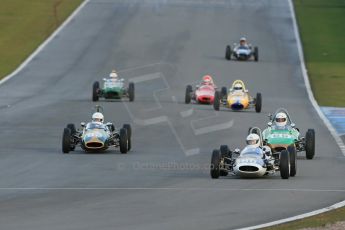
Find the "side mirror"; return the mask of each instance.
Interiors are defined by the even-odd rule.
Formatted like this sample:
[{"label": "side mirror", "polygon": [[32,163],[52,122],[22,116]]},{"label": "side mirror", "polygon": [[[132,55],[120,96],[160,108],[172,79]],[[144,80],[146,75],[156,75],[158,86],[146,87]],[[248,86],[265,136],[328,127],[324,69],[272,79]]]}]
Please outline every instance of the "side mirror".
[{"label": "side mirror", "polygon": [[107,81],[107,79],[105,78],[103,78],[103,81]]},{"label": "side mirror", "polygon": [[246,90],[243,91],[247,93],[248,93],[248,92],[247,88]]},{"label": "side mirror", "polygon": [[270,128],[272,126],[272,122],[268,122],[267,124]]},{"label": "side mirror", "polygon": [[238,148],[237,147],[234,151],[234,153],[238,153],[239,154],[240,153],[240,149]]},{"label": "side mirror", "polygon": [[297,125],[295,123],[291,123],[291,127],[293,128]]},{"label": "side mirror", "polygon": [[86,123],[85,122],[81,122],[80,124],[82,128],[83,126],[83,129],[86,125]]}]

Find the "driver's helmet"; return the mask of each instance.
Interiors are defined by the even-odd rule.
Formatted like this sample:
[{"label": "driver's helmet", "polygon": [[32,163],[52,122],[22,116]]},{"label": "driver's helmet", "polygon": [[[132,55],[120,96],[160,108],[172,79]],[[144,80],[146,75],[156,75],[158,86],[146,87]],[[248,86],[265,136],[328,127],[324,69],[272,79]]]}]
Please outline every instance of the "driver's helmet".
[{"label": "driver's helmet", "polygon": [[275,124],[279,127],[284,127],[287,123],[287,117],[286,113],[283,112],[279,112],[275,117]]},{"label": "driver's helmet", "polygon": [[240,38],[240,41],[239,42],[241,46],[242,46],[246,45],[247,41],[245,37]]},{"label": "driver's helmet", "polygon": [[241,91],[242,92],[243,91],[243,87],[242,84],[238,83],[234,85],[233,90],[236,91]]},{"label": "driver's helmet", "polygon": [[205,84],[212,85],[213,84],[213,80],[211,76],[210,75],[207,75],[203,76],[202,80],[202,84],[204,84],[207,85]]},{"label": "driver's helmet", "polygon": [[117,70],[112,70],[112,71],[109,76],[109,77],[113,79],[117,79],[118,75],[116,71]]},{"label": "driver's helmet", "polygon": [[246,141],[247,145],[251,147],[256,148],[260,146],[260,138],[257,134],[251,133],[253,134],[249,134],[246,139]]},{"label": "driver's helmet", "polygon": [[95,112],[92,116],[92,121],[95,122],[102,123],[104,122],[104,118],[103,114],[99,112]]}]

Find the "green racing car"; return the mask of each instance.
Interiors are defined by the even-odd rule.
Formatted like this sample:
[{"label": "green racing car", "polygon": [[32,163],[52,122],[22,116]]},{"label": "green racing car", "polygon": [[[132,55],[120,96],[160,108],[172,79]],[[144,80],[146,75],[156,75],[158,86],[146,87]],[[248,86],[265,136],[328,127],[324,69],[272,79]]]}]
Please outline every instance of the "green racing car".
[{"label": "green racing car", "polygon": [[270,147],[273,153],[278,153],[284,150],[288,149],[289,146],[294,148],[296,152],[300,152],[305,151],[306,157],[308,159],[313,159],[315,154],[315,133],[314,129],[308,129],[304,138],[301,133],[294,123],[292,122],[290,117],[286,109],[281,108],[276,111],[274,115],[270,115],[270,122],[268,122],[268,126],[262,133],[264,144]]},{"label": "green racing car", "polygon": [[94,101],[98,101],[100,97],[101,98],[110,99],[121,99],[125,97],[129,98],[129,101],[134,101],[135,94],[135,90],[134,83],[130,81],[127,88],[124,83],[124,79],[111,79],[113,78],[108,79],[104,78],[103,80],[104,80],[103,88],[100,88],[100,83],[97,81],[94,82],[92,92],[92,100]]}]

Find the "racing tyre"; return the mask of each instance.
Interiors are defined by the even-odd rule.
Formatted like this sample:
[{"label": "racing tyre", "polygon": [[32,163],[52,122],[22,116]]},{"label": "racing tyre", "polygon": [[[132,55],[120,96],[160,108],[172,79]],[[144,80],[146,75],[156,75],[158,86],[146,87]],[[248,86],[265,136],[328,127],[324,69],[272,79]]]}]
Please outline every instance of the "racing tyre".
[{"label": "racing tyre", "polygon": [[[71,136],[75,135],[77,132],[76,128],[74,124],[68,124],[67,127],[68,128],[71,130]],[[71,145],[71,146],[70,150],[73,151],[75,150],[75,145]]]},{"label": "racing tyre", "polygon": [[120,131],[120,151],[122,154],[126,154],[128,151],[128,140],[127,129],[123,128],[121,128]]},{"label": "racing tyre", "polygon": [[227,96],[227,87],[222,87],[221,90],[221,98],[223,98]]},{"label": "racing tyre", "polygon": [[261,93],[257,93],[256,99],[255,102],[255,110],[258,114],[259,113],[261,112],[262,104],[262,97]]},{"label": "racing tyre", "polygon": [[62,145],[62,149],[63,153],[67,154],[68,153],[70,152],[71,148],[71,130],[68,128],[64,128],[63,132]]},{"label": "racing tyre", "polygon": [[288,179],[290,174],[289,163],[290,163],[289,154],[287,150],[283,150],[280,154],[280,174],[282,179]]},{"label": "racing tyre", "polygon": [[254,47],[254,60],[257,62],[259,59],[259,52],[258,47]]},{"label": "racing tyre", "polygon": [[99,83],[97,80],[95,83],[94,81],[93,88],[92,100],[94,101],[98,101],[99,99],[99,93],[98,95],[99,89]]},{"label": "racing tyre", "polygon": [[125,124],[124,123],[123,128],[127,130],[128,144],[128,152],[131,148],[131,138],[132,132],[130,124]]},{"label": "racing tyre", "polygon": [[287,149],[290,155],[290,176],[293,177],[296,175],[297,169],[297,158],[296,147],[293,145],[289,145]]},{"label": "racing tyre", "polygon": [[191,85],[187,85],[186,87],[185,98],[185,103],[188,104],[192,101],[191,100],[192,86]]},{"label": "racing tyre", "polygon": [[221,160],[220,151],[218,150],[213,150],[211,161],[210,172],[211,178],[216,179],[218,179],[220,175],[220,158]]},{"label": "racing tyre", "polygon": [[[227,145],[221,145],[220,148],[220,153],[222,158],[224,157],[228,157],[232,158],[231,157],[230,151]],[[228,174],[228,172],[224,170],[220,170],[220,176],[227,176]]]},{"label": "racing tyre", "polygon": [[306,132],[305,143],[306,158],[309,159],[313,159],[315,154],[315,133],[314,129],[308,129],[307,134]]},{"label": "racing tyre", "polygon": [[216,111],[219,111],[220,107],[220,92],[218,91],[216,91],[214,97],[214,99],[213,106]]},{"label": "racing tyre", "polygon": [[231,48],[228,44],[228,46],[226,46],[225,59],[227,60],[231,60]]},{"label": "racing tyre", "polygon": [[71,130],[71,135],[77,134],[76,133],[76,129],[75,125],[71,123],[72,124],[68,124],[67,127],[68,128]]},{"label": "racing tyre", "polygon": [[134,101],[135,97],[135,86],[133,82],[130,82],[129,84],[128,91],[129,101],[132,101],[130,102]]}]

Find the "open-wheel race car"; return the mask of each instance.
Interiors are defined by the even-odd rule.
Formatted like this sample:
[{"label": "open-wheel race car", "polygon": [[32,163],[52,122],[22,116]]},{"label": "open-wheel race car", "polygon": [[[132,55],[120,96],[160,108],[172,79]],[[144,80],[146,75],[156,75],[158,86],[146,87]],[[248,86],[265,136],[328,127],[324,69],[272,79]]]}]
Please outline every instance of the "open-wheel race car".
[{"label": "open-wheel race car", "polygon": [[212,77],[209,75],[205,75],[202,79],[202,81],[197,85],[196,86],[194,91],[192,85],[188,85],[186,86],[185,99],[185,103],[188,104],[192,102],[196,103],[205,104],[212,104],[214,100],[214,97],[216,89],[217,88],[213,81]]},{"label": "open-wheel race car", "polygon": [[77,129],[74,124],[69,124],[65,127],[63,131],[62,144],[62,149],[63,153],[68,153],[75,150],[76,146],[80,146],[84,150],[87,152],[96,152],[103,151],[111,147],[120,148],[120,152],[124,154],[128,152],[131,148],[131,138],[132,132],[130,124],[124,124],[122,128],[119,129],[115,128],[114,124],[109,122],[104,124],[103,122],[104,118],[102,114],[99,109],[101,107],[97,106],[97,112],[93,113],[92,117],[92,121],[87,123],[81,121],[81,128]]},{"label": "open-wheel race car", "polygon": [[281,108],[276,111],[274,115],[269,115],[270,119],[268,123],[268,127],[263,131],[263,139],[265,144],[269,146],[272,150],[272,152],[281,152],[282,150],[286,150],[290,145],[298,152],[305,151],[306,157],[308,159],[313,159],[315,154],[315,133],[314,129],[308,129],[306,133],[305,137],[301,136],[300,130],[296,127],[295,123],[293,123],[287,110],[283,108]]},{"label": "open-wheel race car", "polygon": [[129,82],[127,87],[124,82],[124,81],[123,77],[122,79],[118,79],[117,77],[117,73],[114,71],[110,74],[110,78],[103,78],[104,83],[102,88],[101,89],[100,84],[97,80],[93,83],[92,92],[92,99],[93,101],[97,101],[101,98],[110,99],[117,99],[128,98],[130,102],[131,101],[134,101],[135,95],[135,87],[133,82]]},{"label": "open-wheel race car", "polygon": [[247,44],[247,42],[245,38],[241,38],[239,44],[234,43],[233,48],[233,50],[230,45],[227,45],[226,47],[225,56],[226,60],[230,60],[233,58],[237,60],[242,60],[244,61],[252,59],[257,62],[259,59],[259,51],[257,46],[254,47],[253,48],[251,44]]},{"label": "open-wheel race car", "polygon": [[221,106],[237,111],[253,108],[254,107],[256,112],[259,113],[261,112],[262,104],[262,97],[261,93],[257,93],[256,97],[255,98],[251,97],[242,80],[235,80],[232,85],[232,86],[228,91],[226,87],[222,87],[220,91],[216,91],[215,93],[213,105],[214,109],[218,111],[219,110]]},{"label": "open-wheel race car", "polygon": [[250,178],[261,177],[265,175],[272,175],[279,171],[282,179],[287,179],[296,175],[296,153],[294,149],[290,147],[278,153],[272,153],[269,147],[263,145],[261,131],[259,128],[255,127],[250,129],[250,133],[247,137],[247,146],[241,150],[240,149],[230,150],[227,145],[221,145],[219,149],[215,149],[212,154],[210,172],[211,178],[216,179],[222,176],[234,175],[245,178]]}]

